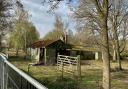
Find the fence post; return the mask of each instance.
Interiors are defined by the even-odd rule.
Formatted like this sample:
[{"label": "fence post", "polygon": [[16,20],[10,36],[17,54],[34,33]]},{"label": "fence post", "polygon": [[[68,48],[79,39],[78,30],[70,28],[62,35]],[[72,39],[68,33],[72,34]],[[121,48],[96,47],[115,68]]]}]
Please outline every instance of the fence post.
[{"label": "fence post", "polygon": [[4,89],[8,89],[8,68],[6,63],[5,62],[4,67],[5,71],[3,72],[5,72],[4,77]]},{"label": "fence post", "polygon": [[61,66],[62,65],[62,80],[64,78],[63,75],[64,76],[63,72],[64,74],[64,67],[63,60],[60,62],[62,62]]},{"label": "fence post", "polygon": [[80,55],[78,55],[77,58],[77,74],[78,78],[81,78],[81,64],[80,59]]},{"label": "fence post", "polygon": [[44,53],[45,65],[47,65],[47,50],[48,49],[44,48]]},{"label": "fence post", "polygon": [[4,62],[3,60],[3,77],[2,75],[3,79],[2,84],[2,89],[6,88],[5,87],[4,85],[6,84],[4,84],[5,80],[5,75],[4,77],[5,73],[5,69]]}]

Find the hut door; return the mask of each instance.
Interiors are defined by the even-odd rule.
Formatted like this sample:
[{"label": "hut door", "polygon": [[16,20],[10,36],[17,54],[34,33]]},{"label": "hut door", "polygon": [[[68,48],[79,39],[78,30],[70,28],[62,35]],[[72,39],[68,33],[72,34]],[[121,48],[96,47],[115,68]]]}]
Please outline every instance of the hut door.
[{"label": "hut door", "polygon": [[44,62],[44,48],[40,48],[40,57],[39,62],[45,63]]}]

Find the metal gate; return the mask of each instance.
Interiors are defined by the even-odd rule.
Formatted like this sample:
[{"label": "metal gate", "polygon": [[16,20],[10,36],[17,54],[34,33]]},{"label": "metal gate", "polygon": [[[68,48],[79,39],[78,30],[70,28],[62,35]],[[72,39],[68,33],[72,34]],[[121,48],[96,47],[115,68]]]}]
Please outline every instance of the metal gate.
[{"label": "metal gate", "polygon": [[62,71],[62,78],[63,76],[63,72],[70,73],[68,74],[78,75],[76,76],[81,77],[81,68],[80,59],[80,55],[79,55],[76,57],[62,55],[58,55],[57,60],[57,69],[61,71]]},{"label": "metal gate", "polygon": [[0,89],[49,89],[47,88],[41,84],[31,77],[22,71],[17,68],[12,64],[8,61],[7,60],[8,57],[4,54],[0,53]]}]

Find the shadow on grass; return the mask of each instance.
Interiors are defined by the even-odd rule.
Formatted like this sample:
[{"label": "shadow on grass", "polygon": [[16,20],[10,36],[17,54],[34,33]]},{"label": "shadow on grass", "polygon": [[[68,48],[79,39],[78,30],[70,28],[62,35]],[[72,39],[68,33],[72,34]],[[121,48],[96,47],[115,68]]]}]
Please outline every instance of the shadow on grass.
[{"label": "shadow on grass", "polygon": [[77,86],[77,81],[74,80],[70,78],[64,78],[62,79],[61,77],[57,77],[57,78],[51,81],[50,79],[49,81],[49,78],[42,79],[44,80],[40,82],[42,82],[42,84],[43,84],[49,88],[50,89],[75,89],[79,86]]},{"label": "shadow on grass", "polygon": [[78,87],[78,81],[77,81],[74,79],[67,77],[66,77],[62,79],[62,76],[56,76],[42,77],[44,76],[35,77],[31,74],[30,74],[27,72],[23,70],[24,72],[28,74],[33,78],[45,86],[49,89],[81,89],[76,87]]},{"label": "shadow on grass", "polygon": [[27,62],[32,60],[30,59],[25,59],[25,57],[23,56],[9,56],[9,59],[7,59],[11,62],[16,62],[14,61],[19,62],[23,62],[27,61]]}]

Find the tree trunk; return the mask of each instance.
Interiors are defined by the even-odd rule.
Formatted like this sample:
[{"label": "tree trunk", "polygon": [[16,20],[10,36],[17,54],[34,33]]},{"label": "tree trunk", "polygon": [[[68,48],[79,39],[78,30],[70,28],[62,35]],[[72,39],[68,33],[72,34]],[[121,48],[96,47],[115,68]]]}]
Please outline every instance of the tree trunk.
[{"label": "tree trunk", "polygon": [[117,59],[116,51],[115,46],[113,43],[113,61],[116,61]]},{"label": "tree trunk", "polygon": [[100,19],[101,21],[101,32],[102,46],[102,50],[103,56],[102,54],[103,58],[103,89],[110,89],[111,88],[111,84],[110,81],[111,83],[110,78],[110,62],[109,47],[108,34],[107,19],[107,15],[106,15]]},{"label": "tree trunk", "polygon": [[[120,57],[119,42],[117,32],[116,22],[115,21],[113,25],[113,29],[114,41],[114,50],[116,53],[116,59],[118,62],[118,69],[121,70],[122,69]],[[113,56],[114,56],[114,55],[113,54]]]},{"label": "tree trunk", "polygon": [[[119,42],[117,30],[118,25],[117,27],[118,18],[116,14],[118,13],[114,12],[112,23],[114,23],[112,25],[113,27],[112,28],[114,40],[114,47],[115,45],[114,49],[116,52],[116,58],[118,62],[118,67],[120,71],[122,69],[121,65],[120,54],[119,46]],[[117,9],[116,6],[115,9]]]},{"label": "tree trunk", "polygon": [[0,51],[2,51],[2,36],[0,34]]},{"label": "tree trunk", "polygon": [[103,33],[104,35],[102,37],[103,41],[103,45],[104,45],[102,49],[103,55],[103,88],[106,89],[110,89],[110,61],[109,50],[108,39],[108,35],[107,31],[104,31]]},{"label": "tree trunk", "polygon": [[25,52],[24,59],[27,59],[27,54],[28,56],[27,52],[27,48],[25,48]]},{"label": "tree trunk", "polygon": [[19,54],[19,48],[16,48],[16,56],[20,55]]},{"label": "tree trunk", "polygon": [[118,62],[118,66],[119,70],[122,70],[121,61],[120,56],[119,43],[117,39],[116,41],[116,45],[117,49],[116,47],[116,53]]}]

